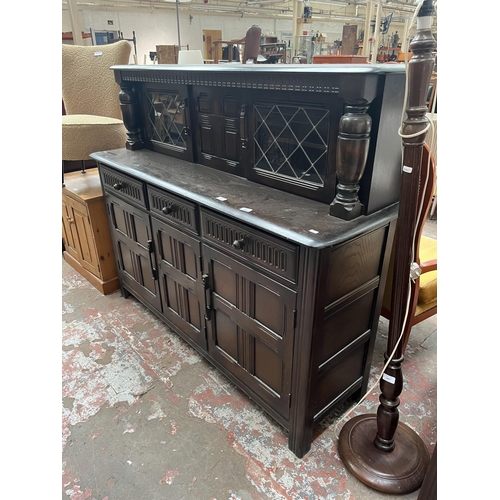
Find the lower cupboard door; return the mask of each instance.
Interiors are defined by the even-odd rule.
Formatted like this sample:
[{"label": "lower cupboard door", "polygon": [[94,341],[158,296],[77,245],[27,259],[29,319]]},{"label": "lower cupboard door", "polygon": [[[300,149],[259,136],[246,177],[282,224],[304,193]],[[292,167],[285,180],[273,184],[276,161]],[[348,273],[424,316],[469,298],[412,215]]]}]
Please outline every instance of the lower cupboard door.
[{"label": "lower cupboard door", "polygon": [[106,202],[109,218],[111,234],[120,280],[136,297],[155,308],[156,310],[161,311],[161,305],[153,243],[149,215],[145,212],[134,207],[121,200],[106,194]]},{"label": "lower cupboard door", "polygon": [[200,256],[200,241],[152,217],[153,230],[156,238],[157,256],[159,271],[159,278],[163,310],[163,314],[183,332],[188,337],[206,351],[207,347],[204,313],[204,306],[199,302],[204,300],[204,294],[202,284]]},{"label": "lower cupboard door", "polygon": [[203,250],[204,261],[210,289],[207,294],[210,309],[207,322],[209,353],[216,361],[230,372],[250,390],[252,396],[266,404],[286,419],[289,415],[292,355],[296,298],[296,292],[278,283],[241,263],[210,247],[204,245]]}]

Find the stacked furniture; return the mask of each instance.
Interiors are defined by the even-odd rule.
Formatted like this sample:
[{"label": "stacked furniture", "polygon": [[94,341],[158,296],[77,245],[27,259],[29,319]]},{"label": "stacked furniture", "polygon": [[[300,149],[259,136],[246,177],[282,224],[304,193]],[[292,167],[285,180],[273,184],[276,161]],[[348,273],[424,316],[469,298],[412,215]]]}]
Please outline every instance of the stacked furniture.
[{"label": "stacked furniture", "polygon": [[113,44],[99,47],[91,46],[62,45],[62,87],[63,105],[62,128],[62,208],[63,254],[65,260],[100,291],[105,294],[116,290],[119,285],[104,205],[103,196],[97,169],[85,170],[90,166],[95,167],[95,162],[89,157],[90,153],[104,149],[121,147],[126,139],[126,131],[122,120],[118,96],[119,88],[109,70],[110,65],[128,63],[131,50],[130,44],[123,40]]},{"label": "stacked furniture", "polygon": [[[289,448],[300,458],[311,448],[313,426],[350,397],[361,397],[366,389],[394,233],[400,178],[401,145],[397,135],[403,102],[405,76],[402,68],[364,65],[300,67],[275,65],[226,67],[210,66],[117,66],[112,69],[121,88],[120,97],[128,138],[126,147],[92,154],[99,167],[122,294],[136,297],[278,421],[289,433]],[[349,165],[364,172],[359,183],[345,180]],[[359,192],[358,205],[346,201]],[[352,204],[362,211],[352,216]]]}]

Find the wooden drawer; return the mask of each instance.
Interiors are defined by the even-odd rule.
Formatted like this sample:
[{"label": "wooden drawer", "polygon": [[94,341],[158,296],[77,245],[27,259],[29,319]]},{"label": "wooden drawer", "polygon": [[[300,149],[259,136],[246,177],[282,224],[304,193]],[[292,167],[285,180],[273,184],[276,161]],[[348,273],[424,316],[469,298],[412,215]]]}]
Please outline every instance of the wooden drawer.
[{"label": "wooden drawer", "polygon": [[199,234],[196,213],[196,209],[195,204],[159,189],[149,186],[147,186],[149,204],[151,213],[159,218],[169,221],[174,221],[196,234]]},{"label": "wooden drawer", "polygon": [[214,242],[228,250],[235,255],[258,264],[266,269],[283,277],[293,283],[297,283],[297,276],[298,248],[294,245],[286,243],[262,232],[250,229],[249,227],[213,213],[208,210],[201,210],[202,237]]},{"label": "wooden drawer", "polygon": [[114,170],[100,164],[99,167],[101,178],[101,182],[104,189],[140,207],[146,207],[145,186],[142,182],[132,178],[123,173],[119,173]]}]

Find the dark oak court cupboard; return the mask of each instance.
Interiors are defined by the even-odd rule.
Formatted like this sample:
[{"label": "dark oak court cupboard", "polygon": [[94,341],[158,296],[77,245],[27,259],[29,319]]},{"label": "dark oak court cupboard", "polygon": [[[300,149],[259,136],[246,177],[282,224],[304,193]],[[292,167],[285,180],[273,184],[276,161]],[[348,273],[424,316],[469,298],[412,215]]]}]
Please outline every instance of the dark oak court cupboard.
[{"label": "dark oak court cupboard", "polygon": [[[400,169],[400,143],[397,137],[404,89],[404,73],[397,69],[378,66],[320,68],[229,68],[213,66],[121,66],[112,68],[121,87],[120,100],[129,138],[125,149],[94,153],[103,186],[122,294],[135,296],[271,415],[289,432],[289,448],[300,458],[310,449],[314,424],[351,396],[360,397],[366,389],[396,219]],[[365,174],[360,183],[359,195],[365,213],[349,222],[328,214],[336,189],[336,152],[340,116],[358,106],[367,108],[372,122]]]}]

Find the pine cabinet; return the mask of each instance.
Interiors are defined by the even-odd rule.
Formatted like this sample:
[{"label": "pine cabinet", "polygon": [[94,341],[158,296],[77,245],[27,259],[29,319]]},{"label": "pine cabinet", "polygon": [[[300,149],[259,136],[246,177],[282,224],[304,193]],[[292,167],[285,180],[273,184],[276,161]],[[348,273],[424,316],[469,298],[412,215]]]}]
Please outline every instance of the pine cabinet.
[{"label": "pine cabinet", "polygon": [[63,255],[65,260],[103,294],[111,293],[119,288],[119,284],[101,186],[97,169],[86,170],[86,173],[76,172],[65,174],[62,192],[62,232],[64,248]]}]

